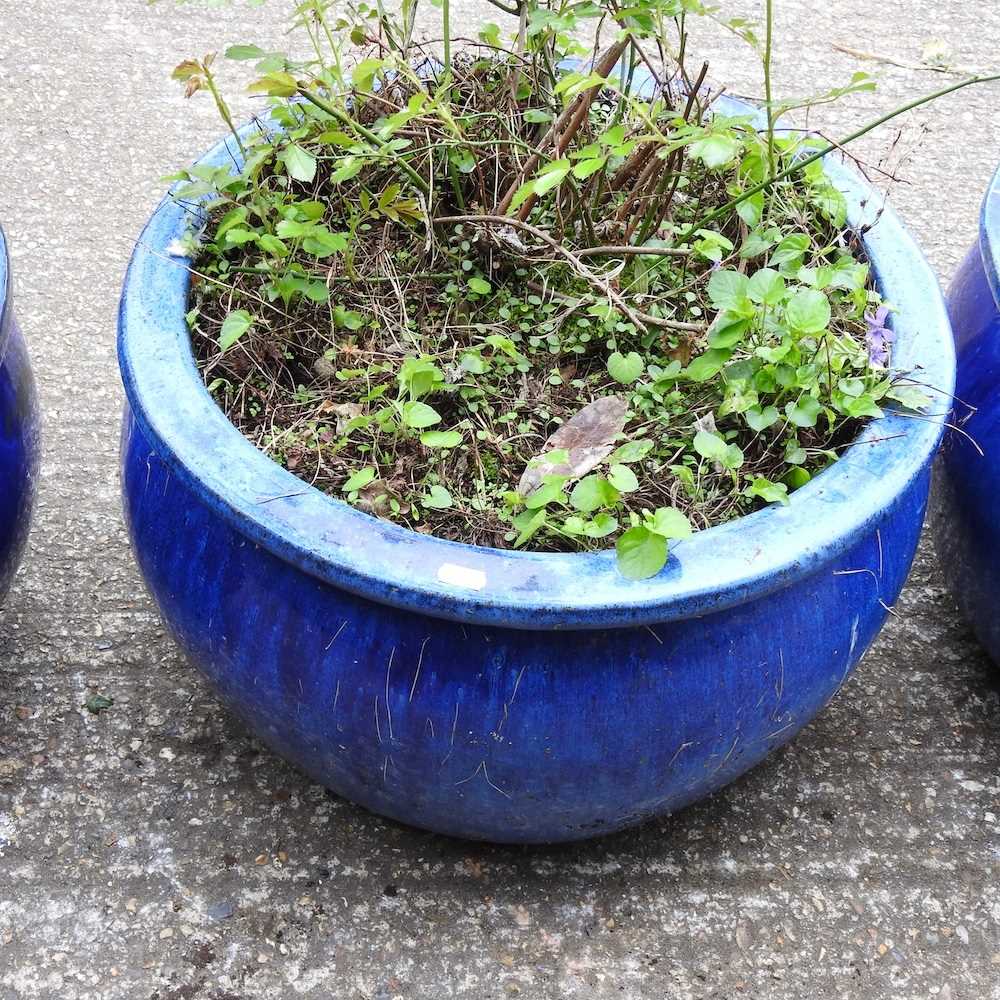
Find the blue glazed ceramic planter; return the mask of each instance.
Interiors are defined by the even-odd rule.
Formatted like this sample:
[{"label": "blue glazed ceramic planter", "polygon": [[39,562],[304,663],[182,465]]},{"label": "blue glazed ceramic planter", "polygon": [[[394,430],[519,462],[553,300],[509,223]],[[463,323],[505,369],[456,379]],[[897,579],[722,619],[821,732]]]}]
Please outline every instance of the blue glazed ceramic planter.
[{"label": "blue glazed ceramic planter", "polygon": [[[314,490],[255,450],[207,395],[194,365],[184,318],[188,283],[184,260],[169,258],[170,246],[185,232],[185,211],[167,199],[151,218],[129,268],[120,309],[119,354],[128,401],[123,424],[122,463],[125,512],[140,569],[174,636],[232,709],[268,744],[338,793],[384,815],[440,832],[504,842],[552,842],[603,834],[680,807],[725,785],[796,734],[835,694],[876,634],[907,575],[921,529],[939,425],[891,413],[869,425],[842,460],[797,492],[788,508],[769,508],[678,544],[661,575],[630,583],[616,572],[614,553],[555,555],[485,549],[438,540],[380,521]],[[828,170],[849,199],[852,225],[876,223],[865,239],[885,295],[897,306],[898,362],[947,394],[953,383],[953,353],[947,316],[934,276],[894,214],[855,176],[832,162]],[[233,152],[222,144],[206,160],[227,163]]]},{"label": "blue glazed ceramic planter", "polygon": [[5,239],[0,230],[0,604],[4,600],[26,540],[34,496],[38,449],[38,419],[34,384],[24,343],[14,317],[10,271]]},{"label": "blue glazed ceramic planter", "polygon": [[987,191],[981,211],[979,238],[959,269],[949,289],[948,300],[958,360],[956,388],[955,419],[962,432],[948,431],[938,468],[938,498],[934,519],[936,547],[960,607],[993,660],[1000,661],[1000,614],[997,594],[1000,589],[1000,170]]}]

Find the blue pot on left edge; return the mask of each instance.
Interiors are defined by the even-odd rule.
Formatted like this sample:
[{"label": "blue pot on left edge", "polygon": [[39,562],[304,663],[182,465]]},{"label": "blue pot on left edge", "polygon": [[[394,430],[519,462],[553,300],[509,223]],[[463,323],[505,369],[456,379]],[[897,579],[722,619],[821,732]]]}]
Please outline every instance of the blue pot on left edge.
[{"label": "blue pot on left edge", "polygon": [[33,505],[38,464],[39,422],[34,382],[24,342],[14,317],[10,269],[5,238],[0,229],[0,605],[5,598],[25,544]]}]

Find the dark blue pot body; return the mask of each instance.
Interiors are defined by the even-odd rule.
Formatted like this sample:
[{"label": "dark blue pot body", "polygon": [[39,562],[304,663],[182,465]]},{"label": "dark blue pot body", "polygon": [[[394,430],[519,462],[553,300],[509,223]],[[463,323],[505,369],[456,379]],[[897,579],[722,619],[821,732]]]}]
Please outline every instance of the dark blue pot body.
[{"label": "dark blue pot body", "polygon": [[938,468],[939,490],[934,519],[935,539],[941,562],[959,604],[978,637],[993,659],[1000,662],[1000,447],[1000,171],[986,194],[981,215],[979,238],[957,272],[948,292],[948,305],[953,327],[958,364],[956,381],[954,419],[959,430],[947,431]]},{"label": "dark blue pot body", "polygon": [[24,343],[14,317],[10,274],[4,239],[0,231],[0,603],[4,599],[17,566],[27,535],[34,496],[38,451],[38,419],[34,384]]},{"label": "dark blue pot body", "polygon": [[[166,201],[154,215],[133,258],[121,302],[119,352],[128,401],[122,439],[123,503],[138,564],[167,624],[185,651],[232,709],[267,743],[331,789],[384,815],[444,833],[505,842],[552,842],[598,835],[680,807],[721,787],[793,736],[832,698],[877,633],[906,578],[921,530],[939,426],[890,414],[872,423],[843,459],[795,494],[789,508],[770,508],[678,543],[661,575],[632,583],[617,575],[613,553],[558,555],[480,549],[430,538],[381,522],[315,491],[253,449],[206,394],[192,360],[184,318],[187,284],[184,261],[168,257],[186,223],[183,209]],[[953,378],[951,333],[933,274],[888,208],[865,239],[888,298],[898,305],[899,363],[925,366],[933,383],[949,393]],[[848,198],[854,224],[873,220],[879,199],[842,167],[829,167]],[[231,153],[221,146],[208,159],[221,163]]]}]

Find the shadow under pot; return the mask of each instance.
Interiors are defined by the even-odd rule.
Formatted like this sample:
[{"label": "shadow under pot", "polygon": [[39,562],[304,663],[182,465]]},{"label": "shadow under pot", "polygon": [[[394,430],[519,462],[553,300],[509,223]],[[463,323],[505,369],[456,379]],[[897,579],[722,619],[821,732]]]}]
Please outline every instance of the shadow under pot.
[{"label": "shadow under pot", "polygon": [[[120,364],[127,395],[121,454],[125,512],[138,565],[165,621],[182,648],[227,704],[264,742],[332,790],[382,815],[442,833],[499,842],[556,842],[597,836],[679,808],[726,785],[794,736],[835,694],[879,631],[907,576],[921,530],[940,425],[890,412],[868,424],[844,457],[792,495],[790,507],[769,507],[678,543],[660,575],[631,582],[617,572],[614,553],[550,554],[493,550],[440,540],[381,521],[305,485],[252,446],[213,402],[195,369],[185,317],[189,284],[185,261],[168,256],[189,222],[185,209],[167,199],[158,208],[138,243],[124,286],[119,327]],[[927,382],[948,394],[954,377],[951,333],[937,282],[910,236],[875,192],[844,167],[831,161],[827,171],[848,200],[850,224],[862,231],[883,295],[898,307],[896,365],[923,369]],[[238,151],[222,142],[202,162],[229,163]]]},{"label": "shadow under pot", "polygon": [[19,562],[26,540],[34,501],[38,461],[39,423],[35,387],[25,345],[14,315],[11,271],[5,236],[0,229],[0,605],[4,601]]},{"label": "shadow under pot", "polygon": [[935,543],[945,576],[963,613],[978,638],[994,661],[1000,662],[1000,454],[1000,171],[996,172],[986,193],[981,211],[978,237],[955,276],[948,292],[948,307],[953,328],[957,360],[956,386],[952,417],[953,429],[947,430],[936,471],[933,522]]}]

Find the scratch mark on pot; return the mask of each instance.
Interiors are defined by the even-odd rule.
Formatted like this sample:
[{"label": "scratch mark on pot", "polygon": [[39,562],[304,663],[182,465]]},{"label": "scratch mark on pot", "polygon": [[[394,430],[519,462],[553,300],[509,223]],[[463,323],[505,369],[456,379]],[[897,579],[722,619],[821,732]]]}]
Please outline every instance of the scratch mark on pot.
[{"label": "scratch mark on pot", "polygon": [[856,615],[853,620],[851,628],[850,644],[846,661],[841,680],[838,686],[838,691],[845,682],[852,665],[854,654],[858,641],[860,616]]},{"label": "scratch mark on pot", "polygon": [[881,530],[876,528],[876,538],[878,549],[878,576],[880,580],[883,575],[883,569],[884,565],[883,558],[883,547],[882,545]]},{"label": "scratch mark on pot", "polygon": [[733,742],[729,750],[714,770],[712,774],[716,773],[724,767],[732,755],[736,748],[736,747],[740,740],[739,733],[734,738]]},{"label": "scratch mark on pot", "polygon": [[377,739],[379,744],[383,743],[380,726],[378,707],[378,696],[376,695],[374,699],[374,715]]},{"label": "scratch mark on pot", "polygon": [[420,673],[424,654],[425,648],[431,636],[427,636],[423,641],[421,646],[416,669],[409,693],[408,702],[412,702]]},{"label": "scratch mark on pot", "polygon": [[898,620],[902,621],[903,619],[895,609],[887,604],[880,598],[878,602],[884,610]]},{"label": "scratch mark on pot", "polygon": [[486,761],[482,760],[473,773],[466,778],[460,780],[455,783],[456,787],[470,781],[478,775],[482,771],[485,780],[488,785],[508,799],[513,798],[510,794],[496,784],[490,779],[486,765]]},{"label": "scratch mark on pot", "polygon": [[309,491],[306,490],[302,490],[296,492],[271,496],[265,497],[258,497],[255,501],[256,504],[264,504],[283,499],[291,498],[304,495]]},{"label": "scratch mark on pot", "polygon": [[782,733],[793,725],[793,721],[791,720],[780,728],[768,734],[763,738],[766,740],[771,740]]},{"label": "scratch mark on pot", "polygon": [[783,693],[785,668],[783,656],[783,649],[779,648],[779,676],[775,691],[776,699],[775,714],[780,704]]},{"label": "scratch mark on pot", "polygon": [[505,702],[502,708],[503,714],[493,733],[491,734],[495,740],[499,741],[501,739],[502,729],[506,721],[509,716],[508,703]]},{"label": "scratch mark on pot", "polygon": [[326,646],[324,650],[329,650],[332,646],[335,641],[342,632],[348,623],[349,622],[345,619],[342,623],[329,642]]},{"label": "scratch mark on pot", "polygon": [[512,693],[508,704],[512,705],[516,697],[521,680],[526,669],[526,666],[522,666],[516,678]]},{"label": "scratch mark on pot", "polygon": [[867,574],[872,577],[876,584],[876,588],[879,589],[879,578],[874,571],[869,568],[863,568],[865,569],[841,570],[834,570],[832,575],[839,576],[844,576],[862,574]]},{"label": "scratch mark on pot", "polygon": [[459,704],[456,700],[455,712],[454,715],[449,747],[449,751],[441,763],[441,767],[449,760],[453,752],[459,714]]},{"label": "scratch mark on pot", "polygon": [[394,646],[391,651],[387,665],[385,680],[385,701],[390,742],[394,738],[389,693],[390,674],[395,650]]},{"label": "scratch mark on pot", "polygon": [[339,699],[341,680],[338,678],[335,692],[335,696],[333,702],[333,713],[336,714],[337,706]]},{"label": "scratch mark on pot", "polygon": [[429,728],[432,741],[435,737],[435,732],[433,723],[432,719],[428,716],[425,720],[425,731]]},{"label": "scratch mark on pot", "polygon": [[667,766],[670,770],[682,752],[694,745],[694,741],[688,741],[681,744],[675,752]]}]

